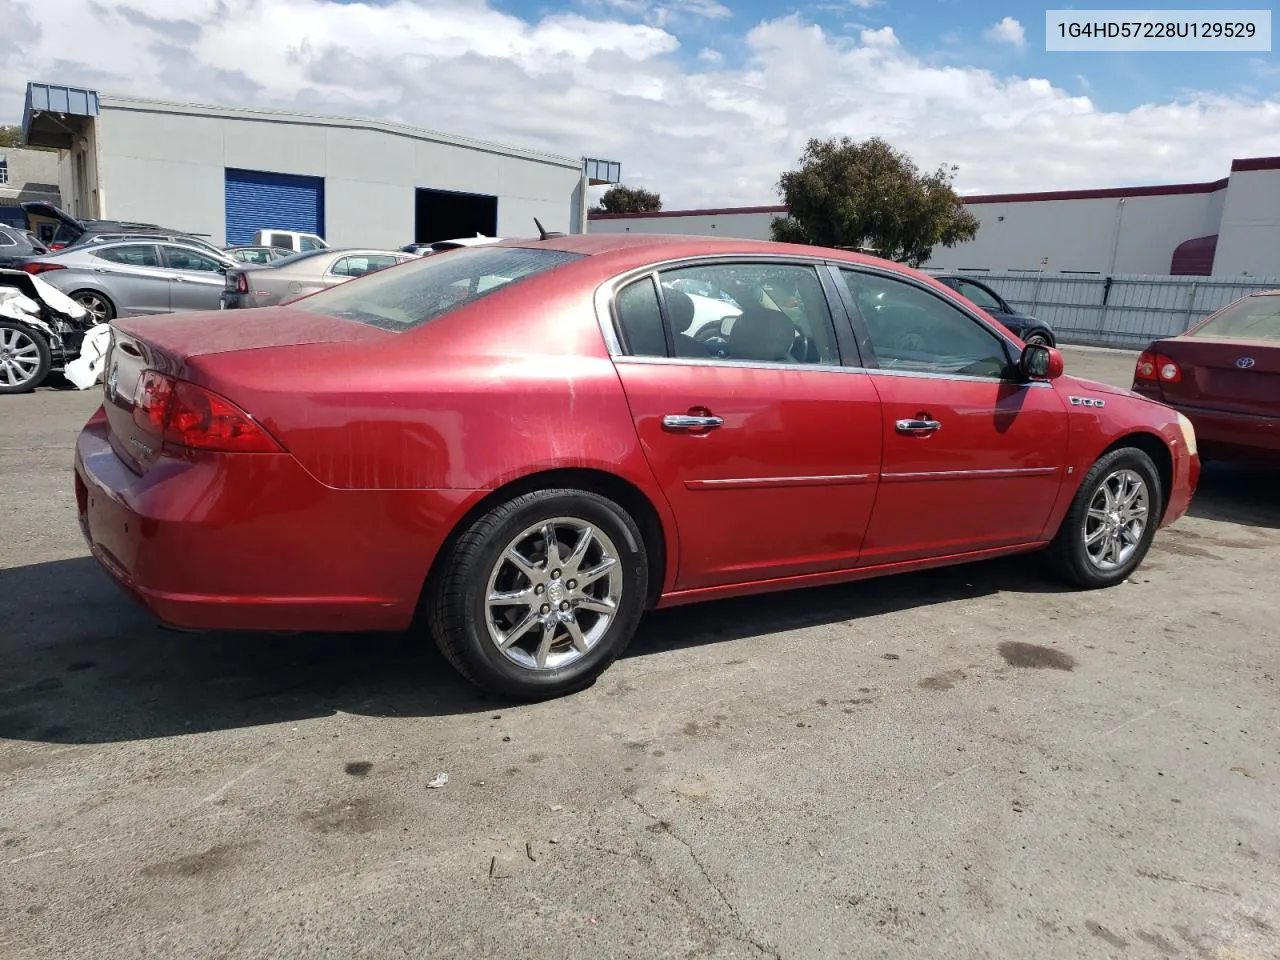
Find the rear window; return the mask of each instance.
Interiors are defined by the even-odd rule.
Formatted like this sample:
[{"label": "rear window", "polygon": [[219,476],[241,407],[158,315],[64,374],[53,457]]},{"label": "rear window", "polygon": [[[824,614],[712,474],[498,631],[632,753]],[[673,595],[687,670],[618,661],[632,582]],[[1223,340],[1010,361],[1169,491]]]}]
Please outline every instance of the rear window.
[{"label": "rear window", "polygon": [[1197,338],[1214,339],[1244,339],[1280,341],[1280,295],[1250,296],[1226,308],[1222,312],[1189,335]]},{"label": "rear window", "polygon": [[412,329],[498,290],[579,259],[584,255],[548,249],[473,247],[451,251],[446,255],[417,259],[392,269],[378,272],[315,294],[295,303],[296,308],[326,316],[350,320],[393,331]]}]

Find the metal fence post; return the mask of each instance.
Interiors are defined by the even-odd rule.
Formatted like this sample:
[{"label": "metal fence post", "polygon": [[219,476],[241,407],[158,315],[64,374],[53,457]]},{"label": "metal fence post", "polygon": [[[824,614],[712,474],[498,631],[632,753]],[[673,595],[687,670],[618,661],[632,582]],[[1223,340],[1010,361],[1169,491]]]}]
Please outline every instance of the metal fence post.
[{"label": "metal fence post", "polygon": [[1183,332],[1189,329],[1192,324],[1192,315],[1194,308],[1195,300],[1199,285],[1198,281],[1193,280],[1188,289],[1187,305],[1186,312],[1184,317]]}]

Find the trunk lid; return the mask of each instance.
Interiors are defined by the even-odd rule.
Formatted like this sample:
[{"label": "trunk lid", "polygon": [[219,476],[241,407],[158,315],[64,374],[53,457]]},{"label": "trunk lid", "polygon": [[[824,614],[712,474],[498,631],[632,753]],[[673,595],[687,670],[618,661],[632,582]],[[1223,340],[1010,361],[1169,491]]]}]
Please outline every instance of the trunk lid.
[{"label": "trunk lid", "polygon": [[[356,343],[385,339],[396,334],[367,325],[279,307],[234,311],[196,312],[117,320],[112,323],[113,330],[104,368],[104,407],[110,428],[110,440],[119,458],[135,472],[144,474],[159,459],[163,444],[161,431],[145,416],[147,371],[195,381],[188,363],[196,357],[319,343]],[[218,383],[207,383],[208,388],[218,391]]]},{"label": "trunk lid", "polygon": [[1176,363],[1181,371],[1180,379],[1173,383],[1161,381],[1162,396],[1166,402],[1239,413],[1280,415],[1280,343],[1273,341],[1187,337],[1178,337],[1158,342],[1153,349]]}]

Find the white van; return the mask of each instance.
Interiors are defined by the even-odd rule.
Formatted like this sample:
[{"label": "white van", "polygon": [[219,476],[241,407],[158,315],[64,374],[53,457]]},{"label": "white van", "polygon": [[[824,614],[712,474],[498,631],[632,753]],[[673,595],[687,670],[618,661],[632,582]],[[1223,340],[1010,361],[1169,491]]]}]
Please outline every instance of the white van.
[{"label": "white van", "polygon": [[294,252],[304,252],[325,249],[329,246],[324,239],[315,234],[292,231],[271,229],[269,230],[259,230],[255,233],[252,245],[272,247],[290,250]]}]

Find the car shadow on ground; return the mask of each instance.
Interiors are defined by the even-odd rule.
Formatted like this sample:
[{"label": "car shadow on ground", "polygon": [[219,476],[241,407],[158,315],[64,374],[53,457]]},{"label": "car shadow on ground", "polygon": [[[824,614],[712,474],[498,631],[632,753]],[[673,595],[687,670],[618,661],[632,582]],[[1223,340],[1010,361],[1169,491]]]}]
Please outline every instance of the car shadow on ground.
[{"label": "car shadow on ground", "polygon": [[[5,570],[0,575],[0,737],[19,741],[80,744],[128,741],[304,720],[341,712],[371,716],[442,716],[486,712],[504,704],[461,681],[423,634],[278,635],[231,633],[188,634],[162,629],[109,581],[93,560],[83,557]],[[646,616],[626,657],[659,657],[671,651],[823,625],[866,620],[882,614],[966,600],[997,593],[1050,593],[1067,589],[1046,572],[1037,558],[1016,557],[917,573],[655,611]],[[1276,473],[1215,465],[1207,467],[1190,516],[1280,530],[1280,505],[1274,495]]]},{"label": "car shadow on ground", "polygon": [[[93,560],[84,557],[6,570],[0,578],[0,739],[73,744],[131,741],[318,718],[340,712],[372,716],[438,716],[488,712],[504,703],[477,690],[458,677],[423,634],[278,635],[251,633],[185,633],[162,629],[109,581]],[[1008,591],[1052,593],[1063,588],[1021,557],[874,580],[700,604],[649,613],[625,656],[658,656],[672,650],[844,621]]]},{"label": "car shadow on ground", "polygon": [[1280,470],[1215,462],[1204,465],[1198,487],[1188,514],[1197,518],[1235,523],[1261,528],[1280,529],[1280,497],[1276,494],[1280,486]]}]

